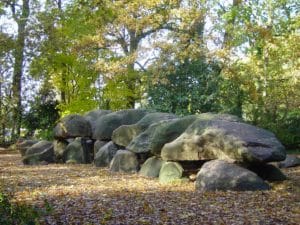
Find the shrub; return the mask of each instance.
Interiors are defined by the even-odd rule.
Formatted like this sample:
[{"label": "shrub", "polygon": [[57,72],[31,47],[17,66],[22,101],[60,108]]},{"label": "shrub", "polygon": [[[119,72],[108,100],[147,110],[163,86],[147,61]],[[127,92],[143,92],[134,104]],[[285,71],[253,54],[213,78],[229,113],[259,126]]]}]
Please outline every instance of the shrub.
[{"label": "shrub", "polygon": [[[12,198],[13,197],[0,191],[0,224],[3,225],[33,225],[40,224],[39,220],[44,213],[45,211],[38,209],[33,206],[22,203],[13,203],[11,200]],[[47,213],[50,209],[50,205],[46,202],[45,202],[47,207],[46,211]]]}]

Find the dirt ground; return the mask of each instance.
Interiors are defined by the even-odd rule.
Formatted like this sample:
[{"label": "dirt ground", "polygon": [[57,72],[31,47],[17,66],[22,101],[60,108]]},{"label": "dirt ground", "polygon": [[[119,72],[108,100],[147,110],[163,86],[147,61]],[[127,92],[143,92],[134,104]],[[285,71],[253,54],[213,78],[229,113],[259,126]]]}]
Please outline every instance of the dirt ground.
[{"label": "dirt ground", "polygon": [[106,169],[97,168],[92,165],[77,165],[53,164],[38,166],[23,166],[19,153],[0,149],[0,184],[5,191],[13,193],[15,201],[34,205],[42,208],[49,204],[51,208],[50,212],[42,218],[41,223],[46,224],[152,224],[241,224],[300,224],[300,167],[291,168],[282,170],[290,178],[284,182],[272,184],[272,191],[244,192],[207,192],[203,193],[195,191],[194,182],[176,183],[168,185],[162,185],[155,179],[144,178],[134,174],[111,173]]}]

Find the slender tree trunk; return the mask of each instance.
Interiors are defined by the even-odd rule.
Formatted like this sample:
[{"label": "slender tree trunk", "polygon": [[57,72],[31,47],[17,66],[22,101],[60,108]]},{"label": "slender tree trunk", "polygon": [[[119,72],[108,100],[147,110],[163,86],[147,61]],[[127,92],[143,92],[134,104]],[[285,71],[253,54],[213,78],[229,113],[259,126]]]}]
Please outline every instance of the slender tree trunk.
[{"label": "slender tree trunk", "polygon": [[0,144],[4,142],[4,138],[3,125],[3,118],[4,116],[2,110],[3,110],[2,107],[2,97],[3,99],[2,92],[2,73],[0,76],[0,116],[1,114],[0,123],[0,127],[1,125],[0,130],[1,130],[0,133],[1,131],[0,136]]},{"label": "slender tree trunk", "polygon": [[22,103],[21,105],[22,98],[21,94],[22,90],[22,86],[23,68],[24,58],[26,30],[26,26],[29,15],[29,0],[23,0],[22,9],[21,15],[19,17],[15,14],[14,5],[12,9],[14,16],[15,20],[18,26],[18,34],[16,42],[16,46],[14,52],[14,60],[15,58],[14,67],[13,78],[12,89],[13,93],[12,95],[13,109],[14,107],[13,114],[14,124],[13,128],[12,139],[15,140],[20,136],[21,125],[22,115]]},{"label": "slender tree trunk", "polygon": [[61,78],[62,86],[60,96],[61,94],[61,101],[64,105],[67,101],[66,100],[66,77],[63,73],[61,76],[62,76]]},{"label": "slender tree trunk", "polygon": [[[129,63],[127,66],[129,74],[127,82],[127,85],[130,90],[132,90],[133,94],[134,95],[136,95],[136,85],[138,77],[135,76],[134,61],[133,63]],[[135,31],[133,31],[129,30],[130,41],[129,46],[129,53],[130,55],[135,54],[138,48],[138,45],[139,41],[136,35]],[[135,106],[136,98],[135,96],[131,96],[129,97],[128,98],[128,107],[130,108],[134,108]]]},{"label": "slender tree trunk", "polygon": [[[61,94],[61,102],[64,104],[68,103],[67,102],[67,95],[66,91],[67,87],[67,80],[65,74],[63,73],[61,78],[62,86],[60,96]],[[58,11],[59,9],[60,15],[60,19],[63,19],[61,18],[63,14],[62,4],[62,1],[60,0],[56,0]],[[66,73],[68,73],[68,69],[66,64]]]}]

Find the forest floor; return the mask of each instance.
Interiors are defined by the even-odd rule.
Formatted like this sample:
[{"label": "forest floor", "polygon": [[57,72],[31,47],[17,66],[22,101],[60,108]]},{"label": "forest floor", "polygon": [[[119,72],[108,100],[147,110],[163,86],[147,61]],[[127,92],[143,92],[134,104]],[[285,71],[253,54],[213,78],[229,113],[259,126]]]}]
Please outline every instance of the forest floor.
[{"label": "forest floor", "polygon": [[23,166],[20,155],[16,152],[11,152],[1,149],[0,154],[0,183],[4,191],[13,193],[15,202],[24,202],[42,208],[50,206],[51,210],[41,220],[41,224],[78,224],[82,225],[101,224],[213,224],[300,224],[300,167],[286,169],[282,170],[290,179],[282,183],[272,184],[272,191],[244,192],[209,192],[203,193],[195,191],[194,182],[166,184],[160,184],[157,179],[142,178],[136,174],[126,174],[112,173],[105,169],[96,168],[92,165],[77,165],[55,164],[36,166]]}]

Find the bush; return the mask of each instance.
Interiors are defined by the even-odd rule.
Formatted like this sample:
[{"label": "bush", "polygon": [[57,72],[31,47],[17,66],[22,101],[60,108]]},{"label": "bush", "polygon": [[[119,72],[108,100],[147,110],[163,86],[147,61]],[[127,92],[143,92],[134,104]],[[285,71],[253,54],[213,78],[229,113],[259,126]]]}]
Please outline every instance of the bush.
[{"label": "bush", "polygon": [[[0,191],[0,224],[3,225],[33,225],[40,224],[39,220],[44,213],[45,211],[43,211],[32,206],[21,203],[13,203],[11,200],[12,196],[10,196]],[[46,212],[50,211],[49,203],[45,202],[47,207]]]}]

